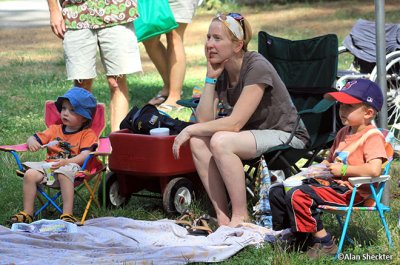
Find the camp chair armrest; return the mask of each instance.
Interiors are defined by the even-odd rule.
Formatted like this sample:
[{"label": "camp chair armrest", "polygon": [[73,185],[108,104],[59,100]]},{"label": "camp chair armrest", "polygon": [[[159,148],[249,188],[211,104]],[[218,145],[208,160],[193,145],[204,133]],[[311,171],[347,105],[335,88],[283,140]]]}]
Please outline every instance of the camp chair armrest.
[{"label": "camp chair armrest", "polygon": [[6,145],[0,146],[0,151],[4,151],[9,152],[13,151],[18,152],[24,152],[28,151],[28,148],[26,143],[22,143],[24,144],[8,145]]},{"label": "camp chair armrest", "polygon": [[309,109],[306,109],[299,112],[299,115],[302,116],[302,115],[311,113],[313,114],[318,113],[322,113],[326,111],[335,104],[335,101],[328,100],[326,99],[321,99],[313,108]]},{"label": "camp chair armrest", "polygon": [[100,138],[98,143],[98,147],[95,152],[91,152],[92,155],[105,156],[110,155],[112,150],[110,141],[108,137],[104,137]]},{"label": "camp chair armrest", "polygon": [[354,186],[359,186],[364,184],[377,183],[386,182],[389,178],[390,180],[390,175],[382,175],[378,177],[353,177],[348,179],[349,182]]}]

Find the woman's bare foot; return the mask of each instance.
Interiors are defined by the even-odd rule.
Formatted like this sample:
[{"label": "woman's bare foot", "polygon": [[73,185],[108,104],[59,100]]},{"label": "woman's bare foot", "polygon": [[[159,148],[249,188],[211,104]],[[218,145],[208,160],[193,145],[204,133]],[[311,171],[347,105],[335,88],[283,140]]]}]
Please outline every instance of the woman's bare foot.
[{"label": "woman's bare foot", "polygon": [[249,216],[232,216],[232,218],[229,224],[227,225],[230,227],[237,227],[241,225],[242,223],[246,223],[250,222]]},{"label": "woman's bare foot", "polygon": [[221,211],[222,212],[218,212],[217,210],[216,217],[218,218],[216,218],[218,226],[226,226],[230,223],[230,219],[226,213]]}]

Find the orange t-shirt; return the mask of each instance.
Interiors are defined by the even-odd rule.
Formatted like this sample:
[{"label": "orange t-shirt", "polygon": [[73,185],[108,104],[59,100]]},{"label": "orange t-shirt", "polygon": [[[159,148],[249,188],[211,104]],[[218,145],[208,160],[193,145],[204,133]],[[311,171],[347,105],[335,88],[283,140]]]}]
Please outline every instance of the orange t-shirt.
[{"label": "orange t-shirt", "polygon": [[[350,127],[346,126],[339,131],[330,150],[330,154],[328,158],[329,163],[340,161],[345,164],[352,165],[362,165],[373,159],[382,158],[384,163],[387,159],[387,155],[385,149],[385,137],[378,131],[369,135],[356,146],[351,146],[351,144],[357,141],[370,130],[377,130],[375,126],[369,125],[362,131],[354,134],[350,134]],[[368,185],[364,185],[360,187],[360,191],[371,193]],[[344,176],[342,180],[347,180],[348,176]]]},{"label": "orange t-shirt", "polygon": [[38,140],[41,145],[46,144],[53,140],[57,140],[59,142],[56,145],[47,147],[47,154],[46,161],[49,161],[62,158],[69,158],[73,157],[86,150],[94,151],[97,147],[97,142],[98,138],[92,129],[89,128],[74,132],[67,132],[64,130],[65,126],[63,125],[52,125],[44,131],[36,133],[34,136]]}]

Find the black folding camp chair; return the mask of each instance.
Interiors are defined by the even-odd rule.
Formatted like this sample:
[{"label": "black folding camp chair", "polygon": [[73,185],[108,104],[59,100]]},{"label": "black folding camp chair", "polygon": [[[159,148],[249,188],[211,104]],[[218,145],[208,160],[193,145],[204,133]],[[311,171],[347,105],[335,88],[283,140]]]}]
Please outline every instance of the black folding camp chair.
[{"label": "black folding camp chair", "polygon": [[[273,36],[265,32],[261,31],[258,35],[258,50],[275,68],[285,84],[298,111],[298,124],[302,120],[310,136],[310,140],[306,148],[302,149],[297,149],[290,146],[289,143],[291,139],[286,143],[275,147],[267,151],[264,155],[270,170],[285,170],[285,175],[295,174],[300,171],[299,166],[295,164],[303,157],[305,160],[304,167],[308,166],[315,161],[319,161],[318,156],[321,150],[329,147],[333,140],[336,133],[336,111],[334,102],[323,99],[324,93],[335,91],[334,85],[336,77],[338,54],[337,48],[338,44],[337,35],[331,34],[305,40],[296,40],[294,41]],[[258,168],[256,164],[249,162],[248,172]]]}]

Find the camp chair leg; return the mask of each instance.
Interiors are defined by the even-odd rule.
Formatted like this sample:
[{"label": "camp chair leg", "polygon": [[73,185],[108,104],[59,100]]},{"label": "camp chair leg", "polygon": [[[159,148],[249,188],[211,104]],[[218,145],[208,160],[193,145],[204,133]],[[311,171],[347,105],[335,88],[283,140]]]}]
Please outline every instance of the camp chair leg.
[{"label": "camp chair leg", "polygon": [[[336,217],[337,219],[341,229],[343,230],[343,224],[342,219],[340,215],[336,215]],[[348,238],[347,234],[346,232],[345,238],[348,242],[354,246],[355,244],[353,240],[349,237]]]},{"label": "camp chair leg", "polygon": [[[377,210],[383,225],[384,226],[386,235],[388,240],[389,246],[391,249],[393,246],[390,233],[384,214],[384,209],[388,208],[384,205],[380,203],[378,203],[377,202],[376,207]],[[375,190],[372,185],[371,183],[370,185],[372,194],[375,201],[380,201],[381,197],[383,193],[384,188],[382,188],[379,190],[379,194],[377,195]]]},{"label": "camp chair leg", "polygon": [[393,247],[392,241],[390,233],[385,217],[382,209],[380,208],[378,208],[378,212],[383,225],[384,226],[386,235],[388,240],[389,246],[390,248],[394,248]]},{"label": "camp chair leg", "polygon": [[88,201],[86,205],[84,213],[81,219],[80,225],[83,225],[89,210],[91,205],[91,203],[93,200],[99,209],[100,207],[100,205],[95,195],[95,192],[97,188],[100,183],[103,174],[99,175],[101,176],[98,176],[93,186],[94,187],[91,187],[86,179],[84,181],[85,186],[89,192],[90,194],[89,200]]},{"label": "camp chair leg", "polygon": [[352,212],[353,207],[356,193],[357,189],[357,187],[354,187],[349,204],[343,227],[343,228],[340,240],[338,247],[337,253],[336,254],[335,259],[338,259],[340,253],[341,253],[344,241],[347,235],[346,236],[348,226]]},{"label": "camp chair leg", "polygon": [[102,205],[103,209],[107,208],[106,207],[106,179],[105,175],[107,174],[103,173],[102,174],[102,201],[103,202]]},{"label": "camp chair leg", "polygon": [[84,222],[89,211],[91,205],[91,201],[92,201],[90,198],[86,205],[84,213],[81,219],[80,225],[84,225]]},{"label": "camp chair leg", "polygon": [[101,180],[101,176],[98,176],[92,188],[86,180],[85,179],[84,183],[86,187],[90,194],[90,196],[89,200],[94,200],[94,203],[95,201],[97,207],[100,208],[100,205],[98,201],[96,195],[95,197],[95,192],[97,189],[99,185]]},{"label": "camp chair leg", "polygon": [[52,198],[45,193],[39,186],[38,188],[38,192],[39,192],[48,200],[40,209],[35,212],[34,217],[35,217],[46,208],[47,208],[49,204],[53,205],[56,209],[58,212],[62,213],[62,212],[61,208],[53,201],[55,200],[62,194],[59,192],[53,197]]}]

